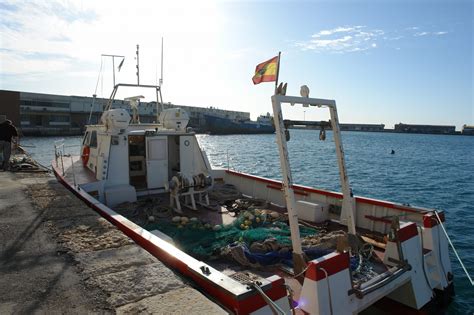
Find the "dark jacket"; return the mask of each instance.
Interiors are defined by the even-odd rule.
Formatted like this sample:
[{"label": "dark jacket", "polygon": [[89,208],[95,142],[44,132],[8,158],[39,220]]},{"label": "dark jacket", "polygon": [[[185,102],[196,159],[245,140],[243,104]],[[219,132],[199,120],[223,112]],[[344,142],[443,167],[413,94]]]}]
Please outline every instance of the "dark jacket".
[{"label": "dark jacket", "polygon": [[8,120],[0,124],[0,141],[4,141],[11,142],[12,137],[17,137],[18,135],[18,133],[15,127],[11,123],[11,121],[8,121]]}]

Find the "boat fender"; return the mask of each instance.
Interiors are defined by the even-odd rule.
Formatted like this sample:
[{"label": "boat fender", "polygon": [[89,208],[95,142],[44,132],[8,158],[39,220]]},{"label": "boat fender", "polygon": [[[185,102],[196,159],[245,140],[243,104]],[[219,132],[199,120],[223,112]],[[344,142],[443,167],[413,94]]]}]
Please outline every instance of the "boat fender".
[{"label": "boat fender", "polygon": [[88,146],[84,146],[83,148],[81,157],[83,165],[86,166],[88,162],[90,154],[90,147]]}]

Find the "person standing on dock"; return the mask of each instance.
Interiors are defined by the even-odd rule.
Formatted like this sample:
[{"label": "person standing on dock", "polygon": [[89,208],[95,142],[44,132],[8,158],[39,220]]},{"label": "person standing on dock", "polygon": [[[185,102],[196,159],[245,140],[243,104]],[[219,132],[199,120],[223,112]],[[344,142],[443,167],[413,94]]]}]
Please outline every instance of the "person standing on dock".
[{"label": "person standing on dock", "polygon": [[2,170],[7,171],[9,167],[9,163],[11,152],[11,143],[13,138],[15,144],[17,141],[18,133],[16,128],[9,119],[7,119],[0,123],[0,149],[2,149],[3,158],[2,161]]}]

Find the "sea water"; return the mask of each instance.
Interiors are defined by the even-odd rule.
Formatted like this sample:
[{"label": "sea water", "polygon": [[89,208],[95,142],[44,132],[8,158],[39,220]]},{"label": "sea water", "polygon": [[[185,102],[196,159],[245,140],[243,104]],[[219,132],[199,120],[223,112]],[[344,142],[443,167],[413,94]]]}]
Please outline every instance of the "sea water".
[{"label": "sea water", "polygon": [[[474,275],[474,137],[464,136],[353,132],[342,132],[348,174],[353,193],[357,195],[446,211],[446,227],[451,238],[471,275]],[[275,135],[231,135],[225,136],[197,135],[198,139],[214,167],[228,168],[254,175],[281,180],[280,164]],[[340,191],[339,175],[332,132],[328,132],[326,141],[319,141],[319,131],[305,130],[291,130],[291,138],[288,144],[293,180],[298,184],[336,191]],[[474,310],[474,290],[453,254],[451,258],[455,281],[456,296],[447,311],[451,314],[472,314]],[[49,166],[54,156],[53,142],[62,138],[30,138],[23,138],[21,142],[37,161]],[[78,154],[80,149],[81,137],[65,137],[66,152]]]}]

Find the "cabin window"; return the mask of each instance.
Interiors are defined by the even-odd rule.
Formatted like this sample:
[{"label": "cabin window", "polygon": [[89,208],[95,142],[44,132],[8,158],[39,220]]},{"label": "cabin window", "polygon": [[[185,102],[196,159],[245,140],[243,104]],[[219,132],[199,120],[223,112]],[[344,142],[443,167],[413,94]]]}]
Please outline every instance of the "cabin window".
[{"label": "cabin window", "polygon": [[83,139],[82,145],[83,143],[83,145],[87,145],[89,144],[90,132],[87,131]]},{"label": "cabin window", "polygon": [[92,131],[91,135],[90,144],[89,146],[93,148],[96,148],[97,146],[97,131]]}]

